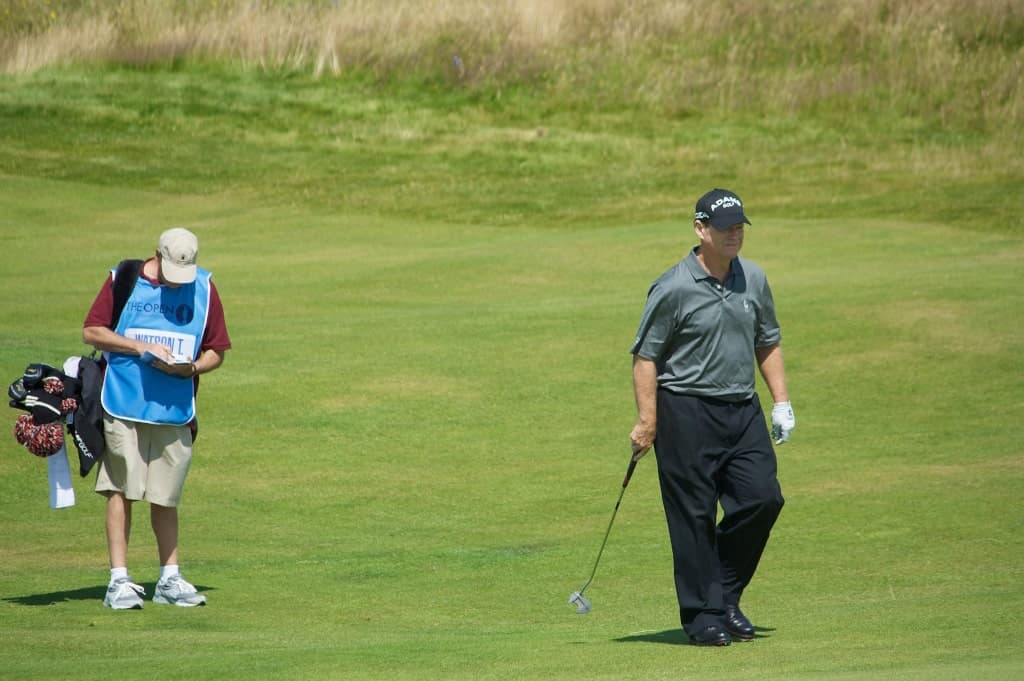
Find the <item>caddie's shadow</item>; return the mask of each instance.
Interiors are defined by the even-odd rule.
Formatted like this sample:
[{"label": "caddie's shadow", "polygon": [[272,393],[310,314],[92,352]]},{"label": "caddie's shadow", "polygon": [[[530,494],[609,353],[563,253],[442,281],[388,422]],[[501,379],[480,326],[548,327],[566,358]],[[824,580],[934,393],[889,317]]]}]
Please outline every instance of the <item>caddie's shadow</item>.
[{"label": "caddie's shadow", "polygon": [[[648,632],[612,639],[616,642],[631,643],[652,643],[672,645],[688,645],[690,641],[682,629],[672,629],[659,632]],[[774,628],[759,627],[755,627],[755,639],[768,638],[767,632],[773,632]]]},{"label": "caddie's shadow", "polygon": [[37,594],[4,598],[3,601],[20,605],[31,606],[46,606],[69,601],[90,600],[97,600],[102,601],[105,595],[106,587],[102,585],[81,588],[41,594]]},{"label": "caddie's shadow", "polygon": [[[106,592],[106,588],[103,584],[81,588],[54,592],[42,594],[8,597],[1,599],[5,602],[26,606],[47,606],[72,601],[93,601],[102,602]],[[155,588],[155,582],[140,583],[145,588],[147,602],[151,598]],[[215,590],[210,587],[196,585],[197,590],[203,593]]]}]

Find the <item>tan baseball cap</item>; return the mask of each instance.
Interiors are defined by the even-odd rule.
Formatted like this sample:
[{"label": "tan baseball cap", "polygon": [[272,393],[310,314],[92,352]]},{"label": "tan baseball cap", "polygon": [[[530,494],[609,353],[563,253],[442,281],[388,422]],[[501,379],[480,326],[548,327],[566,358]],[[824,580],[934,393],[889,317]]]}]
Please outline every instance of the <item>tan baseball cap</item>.
[{"label": "tan baseball cap", "polygon": [[198,239],[193,233],[186,229],[178,227],[167,230],[161,234],[158,248],[161,260],[161,271],[165,280],[170,283],[182,285],[191,283],[195,280],[197,267],[196,263],[198,252]]}]

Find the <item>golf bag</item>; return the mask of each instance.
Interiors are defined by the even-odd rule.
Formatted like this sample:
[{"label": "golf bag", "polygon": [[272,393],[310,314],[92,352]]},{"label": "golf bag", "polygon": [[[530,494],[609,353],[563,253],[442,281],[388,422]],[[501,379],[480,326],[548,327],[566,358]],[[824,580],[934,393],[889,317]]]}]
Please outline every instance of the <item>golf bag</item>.
[{"label": "golf bag", "polygon": [[88,358],[71,358],[65,367],[75,367],[75,371],[66,373],[46,364],[38,363],[29,364],[21,376],[8,387],[9,406],[29,412],[17,418],[14,432],[16,440],[36,456],[47,457],[59,451],[64,444],[62,427],[66,422],[68,431],[78,450],[81,477],[87,475],[101,455],[105,445],[103,433],[102,408],[99,402],[102,383],[102,373],[95,360]]},{"label": "golf bag", "polygon": [[[93,357],[71,357],[65,363],[63,372],[47,364],[37,363],[29,364],[22,376],[9,386],[10,406],[30,413],[19,417],[15,427],[15,438],[37,456],[48,456],[58,451],[64,443],[63,433],[57,419],[63,419],[69,434],[77,449],[81,476],[85,477],[101,457],[105,447],[101,395],[104,373],[103,364]],[[122,311],[140,274],[143,260],[125,259],[118,264],[113,284],[113,305],[111,329],[116,328]]]},{"label": "golf bag", "polygon": [[99,363],[91,357],[79,357],[77,363],[77,378],[81,387],[78,403],[78,408],[67,420],[68,432],[77,449],[80,467],[80,476],[85,477],[101,456],[105,447],[101,394],[104,372]]},{"label": "golf bag", "polygon": [[78,391],[77,385],[51,366],[43,364],[30,364],[21,377],[11,384],[8,390],[11,406],[22,409],[29,413],[18,417],[14,429],[15,439],[37,457],[48,457],[63,448],[64,442],[60,419],[78,407],[74,396]]}]

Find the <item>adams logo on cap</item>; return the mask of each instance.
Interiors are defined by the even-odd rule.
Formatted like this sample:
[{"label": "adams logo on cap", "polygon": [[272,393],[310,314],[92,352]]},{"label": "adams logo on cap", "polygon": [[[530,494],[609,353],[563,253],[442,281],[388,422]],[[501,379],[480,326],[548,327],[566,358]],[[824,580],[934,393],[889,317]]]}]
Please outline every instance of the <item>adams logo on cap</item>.
[{"label": "adams logo on cap", "polygon": [[738,197],[730,195],[718,199],[712,204],[710,208],[713,214],[718,208],[724,207],[729,208],[738,206],[738,207],[742,208],[742,203]]}]

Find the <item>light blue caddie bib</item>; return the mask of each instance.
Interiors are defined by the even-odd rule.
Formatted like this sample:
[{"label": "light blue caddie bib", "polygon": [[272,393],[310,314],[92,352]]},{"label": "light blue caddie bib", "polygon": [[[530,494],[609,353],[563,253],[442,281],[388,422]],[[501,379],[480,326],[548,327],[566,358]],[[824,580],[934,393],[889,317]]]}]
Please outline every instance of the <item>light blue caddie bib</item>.
[{"label": "light blue caddie bib", "polygon": [[[168,346],[172,353],[194,361],[198,355],[207,321],[210,298],[210,273],[198,267],[194,283],[177,287],[155,285],[140,276],[126,303],[115,331],[127,337]],[[105,353],[107,365],[102,392],[102,406],[110,415],[127,420],[153,424],[184,425],[190,422],[195,414],[193,379],[169,375],[143,361],[139,356],[117,353]]]}]

